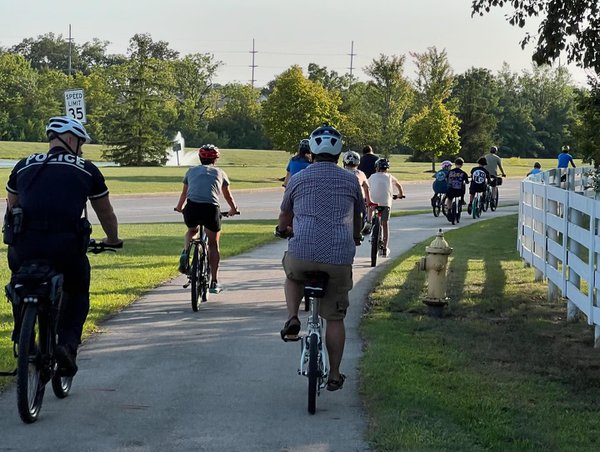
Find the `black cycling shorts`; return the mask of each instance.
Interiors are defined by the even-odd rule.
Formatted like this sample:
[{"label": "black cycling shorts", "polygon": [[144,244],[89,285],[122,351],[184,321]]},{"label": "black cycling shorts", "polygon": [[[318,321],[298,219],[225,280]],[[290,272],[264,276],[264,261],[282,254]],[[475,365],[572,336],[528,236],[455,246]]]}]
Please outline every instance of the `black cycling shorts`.
[{"label": "black cycling shorts", "polygon": [[207,229],[214,232],[219,232],[221,229],[221,218],[219,206],[208,203],[196,203],[188,199],[186,204],[183,210],[183,214],[185,223],[188,228],[194,228],[199,225],[203,225]]},{"label": "black cycling shorts", "polygon": [[464,196],[465,192],[465,190],[463,189],[456,189],[450,188],[446,194],[446,196],[448,199],[452,199],[456,197],[460,197]]},{"label": "black cycling shorts", "polygon": [[470,194],[481,193],[485,192],[487,188],[487,185],[485,184],[471,184],[469,190],[469,192]]}]

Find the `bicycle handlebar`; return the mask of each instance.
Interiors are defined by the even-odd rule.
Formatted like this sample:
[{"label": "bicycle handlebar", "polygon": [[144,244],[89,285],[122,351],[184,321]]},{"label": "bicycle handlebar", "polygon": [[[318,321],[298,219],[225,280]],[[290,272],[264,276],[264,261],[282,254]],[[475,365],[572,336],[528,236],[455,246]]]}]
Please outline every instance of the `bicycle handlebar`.
[{"label": "bicycle handlebar", "polygon": [[88,251],[94,254],[98,254],[107,251],[116,252],[117,249],[123,249],[123,244],[122,240],[119,244],[110,245],[105,243],[101,241],[99,242],[94,239],[90,239],[88,246]]}]

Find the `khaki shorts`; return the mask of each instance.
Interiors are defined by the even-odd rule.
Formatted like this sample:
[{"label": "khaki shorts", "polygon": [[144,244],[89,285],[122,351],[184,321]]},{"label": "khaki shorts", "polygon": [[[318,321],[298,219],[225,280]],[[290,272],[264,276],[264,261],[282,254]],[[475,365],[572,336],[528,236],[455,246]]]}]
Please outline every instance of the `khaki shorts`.
[{"label": "khaki shorts", "polygon": [[329,278],[326,288],[325,297],[320,300],[319,312],[320,316],[327,320],[343,320],[349,305],[349,301],[348,292],[353,288],[352,273],[352,265],[337,265],[306,261],[297,259],[291,256],[286,252],[283,257],[282,264],[285,272],[288,279],[297,283],[302,286],[305,280],[304,273],[308,271],[322,271],[329,274]]}]

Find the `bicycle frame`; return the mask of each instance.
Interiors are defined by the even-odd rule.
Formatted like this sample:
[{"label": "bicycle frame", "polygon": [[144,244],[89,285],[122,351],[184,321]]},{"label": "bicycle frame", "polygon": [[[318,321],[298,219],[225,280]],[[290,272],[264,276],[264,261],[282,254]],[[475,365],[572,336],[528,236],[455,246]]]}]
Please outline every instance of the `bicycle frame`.
[{"label": "bicycle frame", "polygon": [[318,340],[318,367],[321,372],[321,378],[318,386],[319,390],[325,388],[329,371],[329,363],[327,350],[324,346],[325,329],[324,320],[318,315],[319,305],[319,299],[314,297],[309,297],[310,308],[307,326],[307,331],[306,335],[302,337],[301,344],[301,350],[300,365],[298,371],[298,375],[308,376],[309,353],[310,345],[310,339],[314,334]]},{"label": "bicycle frame", "polygon": [[192,257],[192,262],[188,272],[188,282],[184,287],[191,285],[191,301],[193,311],[198,311],[198,300],[200,297],[202,302],[207,301],[207,296],[210,277],[208,254],[208,240],[203,225],[198,225],[198,231],[190,243],[188,249],[188,258]]},{"label": "bicycle frame", "polygon": [[323,272],[307,272],[306,276],[307,280],[304,285],[304,295],[310,299],[310,312],[307,324],[307,334],[301,338],[301,348],[300,363],[297,374],[306,376],[308,379],[308,412],[315,415],[316,409],[316,398],[320,394],[320,390],[326,387],[329,373],[329,360],[325,344],[324,346],[325,328],[325,322],[319,315],[319,306],[320,300],[325,294],[325,289],[329,275]]}]

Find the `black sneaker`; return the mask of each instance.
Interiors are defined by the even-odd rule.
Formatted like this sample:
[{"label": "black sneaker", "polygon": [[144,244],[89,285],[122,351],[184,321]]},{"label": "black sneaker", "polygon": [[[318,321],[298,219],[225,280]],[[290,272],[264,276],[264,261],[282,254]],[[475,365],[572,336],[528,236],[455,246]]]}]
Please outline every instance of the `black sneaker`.
[{"label": "black sneaker", "polygon": [[60,376],[65,377],[72,377],[76,374],[78,370],[78,366],[76,364],[76,352],[72,352],[72,347],[68,345],[58,345],[55,349],[55,354],[58,366],[58,372]]}]

